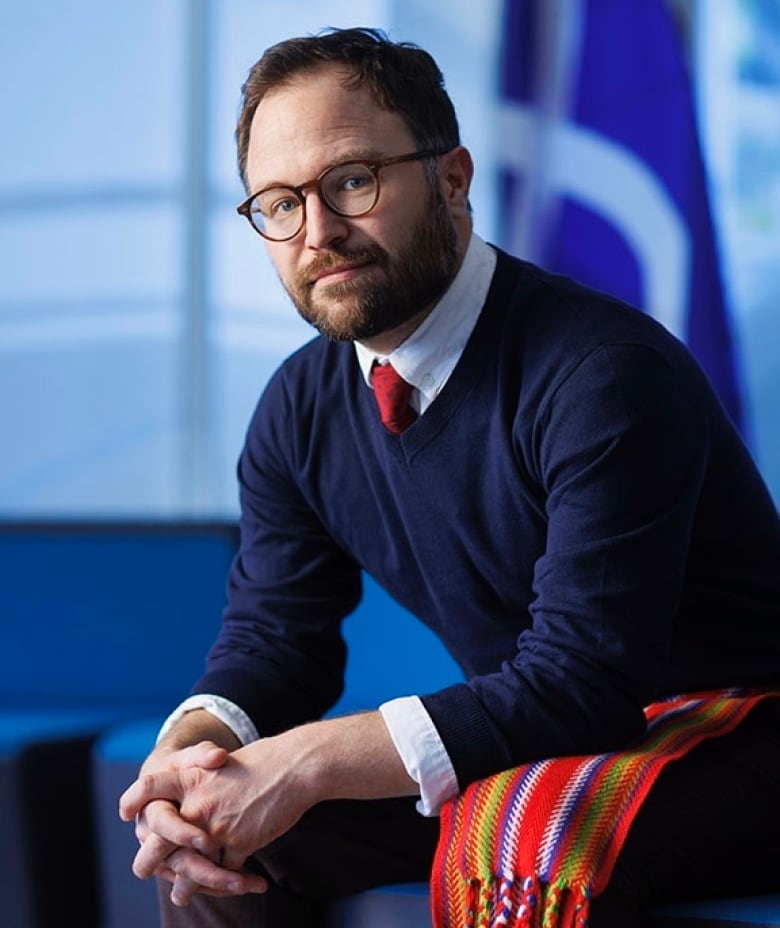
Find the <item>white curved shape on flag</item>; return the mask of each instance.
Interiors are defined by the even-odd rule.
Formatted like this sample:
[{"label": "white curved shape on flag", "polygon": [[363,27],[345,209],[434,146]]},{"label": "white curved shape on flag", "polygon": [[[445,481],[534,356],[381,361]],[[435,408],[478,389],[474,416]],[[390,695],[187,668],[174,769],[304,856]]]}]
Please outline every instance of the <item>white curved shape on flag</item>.
[{"label": "white curved shape on flag", "polygon": [[[669,195],[649,168],[629,150],[594,132],[573,123],[548,119],[523,104],[504,103],[499,110],[499,138],[502,144],[497,159],[500,165],[522,172],[534,183],[541,183],[546,197],[567,194],[606,218],[621,232],[636,255],[641,269],[645,294],[643,309],[652,315],[679,338],[684,338],[692,263],[692,244],[687,224]],[[534,164],[534,153],[539,151],[539,132],[546,138],[541,147],[545,154],[543,165]],[[525,236],[531,231],[527,216]]]}]

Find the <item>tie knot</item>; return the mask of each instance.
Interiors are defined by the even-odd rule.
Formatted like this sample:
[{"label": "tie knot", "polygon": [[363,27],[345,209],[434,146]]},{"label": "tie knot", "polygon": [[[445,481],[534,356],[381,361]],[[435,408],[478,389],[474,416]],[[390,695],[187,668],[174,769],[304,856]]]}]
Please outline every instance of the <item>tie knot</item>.
[{"label": "tie knot", "polygon": [[372,383],[382,422],[388,430],[394,434],[399,434],[416,420],[417,414],[411,406],[409,402],[413,386],[403,379],[397,371],[389,364],[382,365],[375,363],[372,369]]}]

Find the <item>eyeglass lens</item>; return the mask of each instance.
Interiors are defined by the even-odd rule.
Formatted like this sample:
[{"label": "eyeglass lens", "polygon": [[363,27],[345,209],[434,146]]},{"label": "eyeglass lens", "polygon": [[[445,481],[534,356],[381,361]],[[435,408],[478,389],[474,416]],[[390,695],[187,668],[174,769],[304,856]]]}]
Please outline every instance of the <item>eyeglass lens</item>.
[{"label": "eyeglass lens", "polygon": [[[374,205],[378,196],[378,180],[367,166],[359,163],[347,163],[332,167],[321,176],[318,185],[320,195],[328,206],[338,213],[347,216],[357,216],[370,210]],[[302,226],[304,219],[304,205],[301,196],[288,186],[263,190],[252,201],[250,214],[254,225],[268,237],[283,239],[295,235]]]}]

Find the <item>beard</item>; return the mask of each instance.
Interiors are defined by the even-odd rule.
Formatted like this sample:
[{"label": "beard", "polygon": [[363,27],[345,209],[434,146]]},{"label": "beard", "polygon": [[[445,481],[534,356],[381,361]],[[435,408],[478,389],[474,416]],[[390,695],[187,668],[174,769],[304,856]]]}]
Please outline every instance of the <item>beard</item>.
[{"label": "beard", "polygon": [[[335,245],[321,254],[304,271],[297,273],[291,281],[281,281],[302,318],[313,326],[323,335],[332,341],[361,341],[392,330],[411,320],[440,298],[455,277],[459,260],[455,227],[438,186],[432,186],[428,203],[421,218],[411,230],[394,257],[377,244],[351,250]],[[325,272],[355,264],[372,265],[372,279],[343,281],[321,286],[316,298],[313,293],[315,278]]]}]

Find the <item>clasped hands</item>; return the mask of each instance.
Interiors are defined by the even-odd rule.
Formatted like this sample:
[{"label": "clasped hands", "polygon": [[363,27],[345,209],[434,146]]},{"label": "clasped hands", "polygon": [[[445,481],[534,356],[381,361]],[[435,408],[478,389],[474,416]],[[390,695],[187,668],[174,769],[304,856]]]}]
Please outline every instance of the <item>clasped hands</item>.
[{"label": "clasped hands", "polygon": [[175,905],[187,906],[196,892],[223,897],[267,890],[264,878],[241,871],[247,858],[292,827],[309,806],[304,790],[293,788],[275,738],[255,742],[230,753],[209,740],[180,750],[152,753],[138,778],[120,798],[120,817],[125,821],[136,819],[136,835],[141,846],[133,862],[133,873],[143,879],[156,875],[172,883],[171,899]]}]

